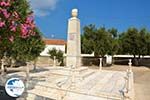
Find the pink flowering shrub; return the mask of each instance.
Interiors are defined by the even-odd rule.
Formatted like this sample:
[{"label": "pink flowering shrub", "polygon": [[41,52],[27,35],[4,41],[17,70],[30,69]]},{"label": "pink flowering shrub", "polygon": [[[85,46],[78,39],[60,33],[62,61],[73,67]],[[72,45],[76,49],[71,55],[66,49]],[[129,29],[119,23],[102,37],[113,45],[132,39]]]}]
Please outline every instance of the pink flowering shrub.
[{"label": "pink flowering shrub", "polygon": [[7,57],[10,57],[16,60],[29,61],[33,60],[40,55],[41,51],[43,50],[45,45],[42,39],[40,30],[35,26],[33,13],[29,5],[28,0],[0,0],[0,59],[1,59],[5,56],[3,55],[7,55]]},{"label": "pink flowering shrub", "polygon": [[[17,8],[18,7],[20,7],[16,5],[22,1],[23,0],[1,0],[0,3],[0,37],[6,36],[4,37],[6,38],[11,42],[13,42],[15,38],[15,37],[28,38],[29,36],[33,36],[37,33],[33,31],[35,30],[34,29],[36,28],[34,23],[34,19],[32,11],[29,9],[28,8],[29,12],[28,13],[24,13],[25,11],[24,12]],[[22,6],[23,7],[24,7],[23,3]],[[8,35],[3,35],[6,34]]]}]

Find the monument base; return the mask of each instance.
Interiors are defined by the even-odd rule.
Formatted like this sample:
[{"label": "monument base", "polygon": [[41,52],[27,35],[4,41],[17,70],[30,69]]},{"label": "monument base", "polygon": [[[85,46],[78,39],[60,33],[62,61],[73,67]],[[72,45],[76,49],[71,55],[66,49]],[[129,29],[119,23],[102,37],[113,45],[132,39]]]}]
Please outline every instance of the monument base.
[{"label": "monument base", "polygon": [[[45,69],[47,69],[47,70],[36,73],[30,73],[30,79],[29,85],[30,85],[34,86],[30,90],[26,91],[29,93],[28,94],[27,100],[32,100],[36,98],[49,99],[56,99],[61,97],[67,100],[83,100],[84,97],[84,100],[108,100],[106,99],[115,100],[119,100],[126,99],[126,97],[122,94],[126,94],[124,92],[126,89],[126,84],[127,84],[124,78],[127,75],[126,72],[120,71],[109,71],[103,70],[101,71],[93,69],[89,69],[86,67],[81,67],[73,70],[68,68],[59,67],[55,67],[55,68],[50,67]],[[130,81],[128,85],[129,85],[131,91],[129,92],[128,97],[132,99],[133,94],[132,90],[134,90],[133,83],[133,73],[131,73],[129,79]],[[13,74],[18,76],[22,76],[24,74],[17,73],[13,73]]]}]

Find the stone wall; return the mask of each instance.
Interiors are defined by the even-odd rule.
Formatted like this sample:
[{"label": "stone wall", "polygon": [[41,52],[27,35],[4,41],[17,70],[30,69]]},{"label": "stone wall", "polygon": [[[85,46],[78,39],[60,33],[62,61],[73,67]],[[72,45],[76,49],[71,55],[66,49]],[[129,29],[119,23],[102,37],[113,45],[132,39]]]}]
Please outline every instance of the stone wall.
[{"label": "stone wall", "polygon": [[[81,60],[81,66],[99,66],[99,58],[97,57],[98,58],[94,57],[82,57]],[[42,64],[50,66],[53,66],[53,60],[51,59],[47,56],[40,56],[38,59],[37,64]],[[123,58],[117,57],[119,58],[116,57],[114,58],[113,59],[113,64],[120,65],[128,65],[129,59],[133,59],[129,57],[130,58]],[[140,60],[140,64],[141,66],[145,66],[150,67],[150,58],[144,58]],[[66,64],[66,57],[64,57],[64,67]],[[59,64],[57,61],[57,65],[59,65]],[[106,61],[106,58],[103,60]]]},{"label": "stone wall", "polygon": [[[122,56],[122,58],[118,57],[114,57],[116,58],[113,58],[113,63],[117,65],[128,65],[129,61],[129,59],[132,59],[133,62],[133,58],[130,57],[126,58],[128,57],[123,58]],[[139,61],[139,66],[145,66],[150,67],[150,58],[141,58]]]},{"label": "stone wall", "polygon": [[53,60],[48,56],[40,56],[39,58],[38,56],[37,65],[43,64],[48,65],[53,65]]},{"label": "stone wall", "polygon": [[[82,57],[82,64],[80,65],[87,66],[99,66],[100,61],[99,58],[100,57]],[[106,58],[103,58],[103,60],[104,62],[102,63],[106,63]],[[103,65],[104,65],[105,64],[103,64]],[[105,65],[106,67],[106,64]]]},{"label": "stone wall", "polygon": [[[37,65],[42,65],[53,66],[53,59],[52,59],[48,56],[40,56],[39,58],[38,56]],[[66,60],[66,57],[64,57],[64,63],[66,66],[66,62],[65,64]],[[59,66],[60,64],[60,62],[59,64],[56,60],[56,65]]]}]

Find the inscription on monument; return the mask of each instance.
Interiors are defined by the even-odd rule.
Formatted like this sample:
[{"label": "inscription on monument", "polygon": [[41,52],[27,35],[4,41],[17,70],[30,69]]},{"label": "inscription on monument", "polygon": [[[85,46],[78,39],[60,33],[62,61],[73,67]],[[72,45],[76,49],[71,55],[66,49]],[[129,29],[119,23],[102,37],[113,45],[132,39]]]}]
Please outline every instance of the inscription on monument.
[{"label": "inscription on monument", "polygon": [[73,33],[70,33],[69,41],[70,40],[75,40],[75,35],[77,34]]}]

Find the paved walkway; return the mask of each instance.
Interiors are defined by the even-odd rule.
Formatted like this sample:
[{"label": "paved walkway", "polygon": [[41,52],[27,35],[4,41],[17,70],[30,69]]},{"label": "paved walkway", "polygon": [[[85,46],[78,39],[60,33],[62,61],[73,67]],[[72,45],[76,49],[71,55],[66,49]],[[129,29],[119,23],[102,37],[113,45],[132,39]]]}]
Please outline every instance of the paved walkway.
[{"label": "paved walkway", "polygon": [[[76,81],[75,88],[71,88],[68,91],[68,86],[70,87],[70,81],[72,81],[72,79],[65,84],[65,85],[61,87],[62,91],[64,91],[65,94],[67,93],[66,97],[65,95],[64,95],[66,99],[67,100],[79,100],[83,98],[86,100],[104,100],[109,98],[110,100],[114,100],[122,98],[122,96],[120,92],[120,90],[123,90],[125,86],[125,82],[124,77],[126,76],[126,72],[124,71],[103,71],[91,69],[87,69],[86,67],[82,67],[78,70],[76,70],[76,75],[77,75],[75,79]],[[34,84],[34,89],[29,90],[28,92],[31,94],[29,98],[34,98],[33,95],[39,95],[43,97],[55,98],[59,97],[57,96],[60,90],[56,84],[57,83],[63,82],[69,76],[70,78],[70,70],[69,70],[66,68],[56,68],[51,67],[47,68],[44,68],[48,70],[40,71],[37,73],[30,73],[30,76],[34,82],[31,83],[35,83],[36,81],[36,84]],[[21,75],[25,76],[24,73],[20,72],[15,73],[9,74],[11,76],[16,75],[16,74],[20,76]],[[66,90],[69,92],[65,92]]]},{"label": "paved walkway", "polygon": [[[149,86],[150,82],[150,69],[145,67],[133,67],[134,77],[135,94],[135,100],[143,100],[144,97],[144,100],[150,100],[150,84]],[[109,70],[124,71],[126,70],[128,66],[119,66],[121,65],[117,66],[115,65],[111,67],[108,67],[102,69]]]},{"label": "paved walkway", "polygon": [[[135,94],[135,100],[150,100],[150,68],[147,68],[142,66],[140,67],[133,67],[134,77]],[[129,66],[116,66],[116,65],[112,67],[106,67],[102,69],[111,70],[117,70],[121,71],[126,70],[126,68]]]}]

